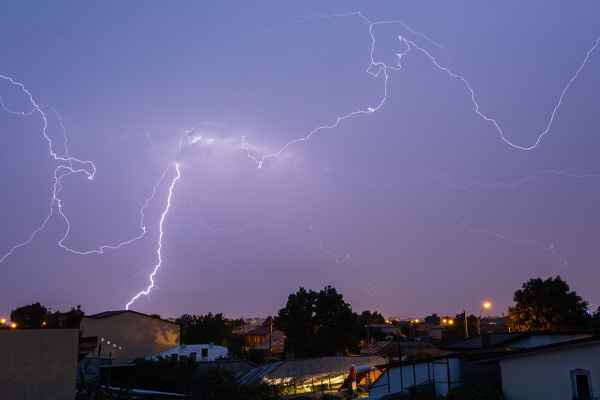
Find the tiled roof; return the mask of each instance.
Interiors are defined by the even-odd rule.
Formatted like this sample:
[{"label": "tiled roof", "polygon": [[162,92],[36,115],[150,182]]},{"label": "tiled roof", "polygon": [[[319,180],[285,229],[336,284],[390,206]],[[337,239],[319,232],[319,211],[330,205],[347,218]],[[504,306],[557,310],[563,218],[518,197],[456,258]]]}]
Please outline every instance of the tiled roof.
[{"label": "tiled roof", "polygon": [[[482,335],[478,335],[470,338],[463,339],[440,346],[440,348],[450,350],[464,350],[483,349]],[[498,333],[489,333],[491,347],[494,348],[500,347],[512,340],[525,334],[521,332],[502,332]]]},{"label": "tiled roof", "polygon": [[[379,341],[373,344],[369,344],[368,347],[366,345],[361,348],[360,353],[361,354],[376,354],[381,350],[393,342],[391,341]],[[368,353],[367,351],[368,348]]]},{"label": "tiled roof", "polygon": [[[245,335],[265,335],[270,333],[272,331],[271,330],[270,326],[261,326],[256,328],[255,328],[245,333]],[[277,329],[273,329],[273,332],[277,331],[275,330]]]},{"label": "tiled roof", "polygon": [[[264,344],[253,348],[255,350],[269,350],[269,344],[268,342]],[[271,343],[271,348],[273,348],[277,345],[284,342],[285,339],[278,339],[280,340],[276,340]]]},{"label": "tiled roof", "polygon": [[208,348],[208,357],[207,361],[213,361],[220,357],[224,358],[228,356],[228,349],[222,346],[206,344],[200,344],[198,345],[183,345],[158,353],[145,357],[147,360],[155,360],[159,357],[167,358],[175,354],[179,356],[184,356],[189,357],[192,353],[196,353],[196,361],[202,361],[202,348]]}]

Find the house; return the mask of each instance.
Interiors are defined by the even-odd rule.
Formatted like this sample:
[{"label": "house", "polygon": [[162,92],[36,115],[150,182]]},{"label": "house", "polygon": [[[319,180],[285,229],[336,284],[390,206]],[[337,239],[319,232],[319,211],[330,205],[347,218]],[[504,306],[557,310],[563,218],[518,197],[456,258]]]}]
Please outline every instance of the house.
[{"label": "house", "polygon": [[109,311],[88,316],[84,316],[80,324],[80,328],[85,336],[98,336],[98,345],[94,350],[94,355],[98,357],[107,357],[112,358],[114,363],[118,364],[127,362],[173,348],[180,344],[180,325],[175,323],[130,310],[123,310],[119,311]]},{"label": "house", "polygon": [[281,358],[284,352],[284,344],[285,338],[280,338],[282,339],[275,340],[253,348],[253,350],[263,352],[266,360],[277,360]]},{"label": "house", "polygon": [[486,384],[500,387],[500,368],[496,365],[472,365],[470,361],[484,357],[489,357],[490,352],[483,350],[477,354],[465,352],[414,360],[397,362],[378,366],[383,372],[372,384],[369,392],[370,396],[377,396],[392,393],[400,393],[408,390],[412,393],[427,391],[434,397],[438,395],[446,395],[452,390],[460,386],[470,386],[478,384]]},{"label": "house", "polygon": [[382,355],[395,353],[397,354],[398,350],[398,346],[397,342],[387,341],[377,341],[372,339],[368,346],[361,341],[360,355]]},{"label": "house", "polygon": [[508,324],[504,323],[503,318],[493,317],[488,318],[482,318],[480,321],[480,332],[489,332],[487,333],[496,332],[509,332]]},{"label": "house", "polygon": [[[370,395],[381,395],[405,390],[416,391],[428,388],[434,395],[445,395],[459,386],[467,387],[482,383],[504,389],[505,385],[510,390],[521,393],[521,386],[527,384],[527,377],[536,376],[538,388],[547,380],[541,364],[532,364],[515,366],[518,362],[516,357],[526,354],[537,354],[543,349],[569,348],[581,342],[600,340],[592,336],[593,332],[559,331],[486,333],[444,345],[439,348],[445,350],[447,354],[425,359],[406,361],[379,366],[384,372],[371,387]],[[591,372],[593,364],[583,362],[563,363],[563,375],[568,364],[574,376],[573,380],[585,385],[585,376],[590,376],[589,383],[594,379]],[[509,392],[505,392],[507,400],[536,399],[549,399],[554,398],[529,391],[524,397],[509,397]],[[554,369],[560,369],[561,357],[556,357]]]},{"label": "house", "polygon": [[10,399],[35,400],[39,399],[58,400],[72,400],[75,392],[79,341],[79,330],[75,328],[26,328],[20,329],[0,329],[0,348],[2,352],[0,359],[0,399]]},{"label": "house", "polygon": [[498,356],[477,361],[480,364],[499,365],[502,378],[502,388],[507,400],[517,400],[540,399],[550,400],[567,399],[591,399],[600,397],[600,337],[589,337],[582,339],[558,342],[541,346],[532,347],[502,354]]},{"label": "house", "polygon": [[373,324],[369,325],[369,328],[372,328],[381,330],[384,334],[389,335],[395,335],[402,336],[401,327],[388,323],[385,324]]},{"label": "house", "polygon": [[279,341],[280,339],[284,339],[284,333],[278,330],[273,328],[271,319],[267,319],[262,325],[249,331],[244,334],[246,341],[246,351],[256,347],[264,345],[273,345],[273,342]]},{"label": "house", "polygon": [[207,361],[214,361],[218,359],[222,359],[228,357],[228,349],[225,347],[216,345],[212,343],[210,344],[203,344],[189,345],[183,344],[179,346],[145,357],[148,360],[156,360],[160,357],[165,358],[175,357],[180,358],[184,357],[189,358],[193,358],[194,360],[202,362]]}]

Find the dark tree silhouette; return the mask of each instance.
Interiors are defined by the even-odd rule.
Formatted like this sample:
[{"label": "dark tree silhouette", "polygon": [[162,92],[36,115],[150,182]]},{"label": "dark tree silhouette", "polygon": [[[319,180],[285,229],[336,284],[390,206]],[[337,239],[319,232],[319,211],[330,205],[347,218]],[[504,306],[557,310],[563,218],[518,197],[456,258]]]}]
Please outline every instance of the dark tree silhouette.
[{"label": "dark tree silhouette", "polygon": [[589,323],[590,317],[587,309],[588,303],[573,291],[571,292],[567,283],[558,276],[554,279],[550,278],[543,280],[539,278],[531,279],[523,284],[522,288],[514,293],[515,307],[509,307],[509,312],[506,321],[512,331],[553,330],[585,326]]},{"label": "dark tree silhouette", "polygon": [[274,326],[286,334],[285,350],[293,350],[296,356],[302,357],[334,355],[338,352],[344,352],[350,347],[355,347],[357,339],[354,334],[358,319],[356,314],[352,312],[351,306],[343,300],[343,296],[330,286],[317,293],[311,290],[307,291],[301,286],[298,292],[289,296],[285,307],[279,310],[278,316],[274,319]]},{"label": "dark tree silhouette", "polygon": [[37,303],[17,308],[11,311],[11,321],[17,324],[18,327],[41,327],[48,313],[47,309],[38,302]]}]

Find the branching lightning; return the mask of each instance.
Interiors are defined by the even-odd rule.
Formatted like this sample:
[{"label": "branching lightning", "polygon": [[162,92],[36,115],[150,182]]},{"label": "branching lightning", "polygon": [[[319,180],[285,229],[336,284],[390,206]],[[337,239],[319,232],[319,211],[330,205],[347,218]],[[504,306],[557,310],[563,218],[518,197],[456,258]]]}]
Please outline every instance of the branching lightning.
[{"label": "branching lightning", "polygon": [[[267,41],[276,30],[311,18],[328,19],[359,18],[361,24],[366,23],[371,45],[366,72],[381,85],[381,91],[376,101],[368,107],[351,110],[330,118],[328,123],[318,126],[299,137],[284,144],[277,150],[270,152],[250,143],[245,135],[241,136],[241,147],[246,157],[250,159],[261,169],[267,160],[279,157],[294,146],[310,140],[313,136],[336,129],[343,123],[362,115],[374,114],[385,106],[388,96],[389,82],[392,74],[401,72],[403,59],[421,54],[425,56],[439,71],[462,82],[470,98],[476,115],[491,124],[504,143],[517,150],[529,151],[535,149],[550,130],[565,95],[584,67],[600,42],[600,36],[587,52],[578,68],[563,88],[545,127],[532,144],[519,144],[508,139],[496,120],[481,112],[475,91],[465,76],[452,71],[437,60],[427,48],[434,46],[446,50],[441,44],[414,30],[399,20],[385,21],[372,21],[359,12],[328,15],[311,14],[280,25],[266,34],[256,45]],[[124,307],[128,310],[141,296],[149,297],[152,290],[157,288],[155,277],[163,262],[163,246],[165,218],[172,209],[172,200],[176,183],[181,177],[180,164],[173,162],[168,165],[140,210],[140,234],[114,245],[103,245],[91,250],[77,250],[66,244],[71,230],[71,224],[63,208],[61,197],[63,178],[76,174],[82,174],[93,181],[97,168],[92,161],[84,161],[69,155],[66,130],[57,111],[52,109],[61,125],[64,150],[57,151],[48,132],[48,120],[46,114],[23,84],[7,76],[0,75],[1,79],[20,89],[28,98],[31,109],[21,111],[10,109],[0,95],[0,105],[5,112],[24,117],[39,116],[43,121],[41,132],[48,144],[48,153],[57,164],[54,173],[53,188],[49,204],[49,212],[43,221],[26,240],[13,246],[8,252],[0,257],[0,264],[20,248],[31,243],[39,232],[46,228],[49,220],[57,213],[66,225],[64,233],[58,241],[58,245],[65,250],[78,255],[103,254],[105,250],[116,250],[140,239],[146,235],[146,210],[169,173],[174,170],[175,176],[170,182],[166,204],[160,217],[158,242],[156,247],[157,261],[151,273],[146,272],[150,282],[146,289],[137,293]],[[521,240],[490,230],[475,227],[467,222],[455,209],[460,191],[465,191],[477,186],[487,188],[505,188],[528,183],[545,174],[563,175],[572,178],[599,178],[600,174],[574,175],[560,170],[540,170],[528,177],[509,183],[492,183],[472,182],[465,185],[455,184],[446,173],[432,173],[417,179],[398,181],[376,186],[359,175],[350,175],[373,189],[380,190],[402,184],[420,183],[428,179],[443,179],[450,188],[454,196],[452,210],[457,221],[470,233],[489,235],[516,245],[533,245],[554,256],[560,264],[552,274],[567,265],[567,260],[556,252],[553,244],[549,245],[532,240]],[[200,218],[201,224],[211,233],[231,233],[240,234],[261,225],[298,233],[309,233],[313,235],[319,249],[337,264],[348,264],[371,280],[363,290],[374,295],[380,284],[382,272],[394,264],[399,257],[401,246],[409,246],[408,242],[398,242],[395,254],[386,264],[379,268],[376,277],[354,262],[349,253],[341,256],[327,248],[320,233],[312,224],[301,228],[293,228],[273,222],[258,220],[240,228],[216,228],[208,224],[200,212],[195,208],[191,197],[188,192],[191,210]],[[391,65],[376,58],[377,42],[375,28],[382,25],[396,26],[409,36],[421,38],[412,40],[402,34],[396,38],[404,50],[394,55],[398,62]],[[203,122],[184,132],[177,145],[180,151],[184,146],[203,141],[211,145],[213,139],[194,135],[197,129],[207,125],[223,127],[225,125],[208,122]],[[148,153],[148,159],[152,158],[152,151],[168,148],[155,145],[148,134],[151,147]]]},{"label": "branching lightning", "polygon": [[162,252],[163,226],[165,218],[171,207],[171,201],[173,193],[173,189],[177,181],[181,176],[179,166],[178,164],[171,164],[168,168],[174,167],[176,171],[176,176],[173,180],[169,188],[169,192],[166,206],[161,216],[159,227],[159,239],[158,243],[157,252],[158,261],[152,273],[149,275],[150,283],[146,290],[140,292],[131,299],[126,305],[127,311],[131,305],[142,295],[148,296],[151,290],[156,288],[154,277],[158,270],[162,264],[162,257],[161,250]]},{"label": "branching lightning", "polygon": [[529,146],[519,145],[507,139],[504,133],[496,120],[482,113],[476,98],[475,92],[466,78],[441,65],[427,50],[400,34],[397,39],[406,46],[406,50],[401,53],[396,54],[398,60],[396,65],[389,65],[382,61],[377,61],[374,56],[376,45],[376,39],[372,29],[378,25],[400,25],[411,33],[422,37],[427,41],[445,50],[444,47],[421,33],[416,32],[401,21],[385,21],[373,22],[358,12],[353,13],[330,15],[312,15],[316,18],[345,18],[353,16],[357,16],[368,24],[369,34],[371,39],[370,62],[366,72],[374,77],[383,76],[383,93],[378,104],[363,110],[356,110],[335,118],[331,124],[319,126],[311,131],[303,137],[292,140],[275,152],[259,156],[253,155],[251,149],[255,148],[247,142],[246,136],[242,136],[242,148],[247,151],[247,156],[255,162],[260,170],[267,159],[278,157],[292,145],[310,140],[312,136],[321,131],[334,129],[342,122],[358,115],[374,113],[384,106],[388,95],[388,82],[390,77],[389,73],[400,71],[402,58],[408,54],[413,47],[425,55],[438,69],[463,82],[469,93],[477,115],[486,121],[492,123],[503,141],[510,146],[516,149],[529,151],[535,149],[550,129],[565,94],[586,64],[590,56],[600,42],[600,35],[596,40],[594,44],[587,52],[582,63],[563,89],[553,110],[546,127],[537,137],[535,143]]}]

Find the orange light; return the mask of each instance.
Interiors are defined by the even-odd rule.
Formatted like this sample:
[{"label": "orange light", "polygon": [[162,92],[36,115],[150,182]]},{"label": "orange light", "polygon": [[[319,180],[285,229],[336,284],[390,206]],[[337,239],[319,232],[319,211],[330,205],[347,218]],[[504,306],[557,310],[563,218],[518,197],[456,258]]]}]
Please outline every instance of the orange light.
[{"label": "orange light", "polygon": [[46,324],[45,320],[42,324],[42,326],[45,326]]},{"label": "orange light", "polygon": [[448,322],[451,326],[454,322],[451,318]]},{"label": "orange light", "polygon": [[483,302],[483,307],[486,308],[490,308],[491,306],[492,305],[488,302],[484,303]]},{"label": "orange light", "polygon": [[444,318],[442,321],[443,324],[446,324],[447,322],[446,318],[445,320]]},{"label": "orange light", "polygon": [[414,322],[417,323],[419,322],[419,319],[415,319]]},{"label": "orange light", "polygon": [[7,324],[6,323],[6,318],[5,320],[4,318],[0,320],[0,323],[3,325]]},{"label": "orange light", "polygon": [[17,324],[16,323],[12,323],[11,326],[11,328],[16,328]]}]

